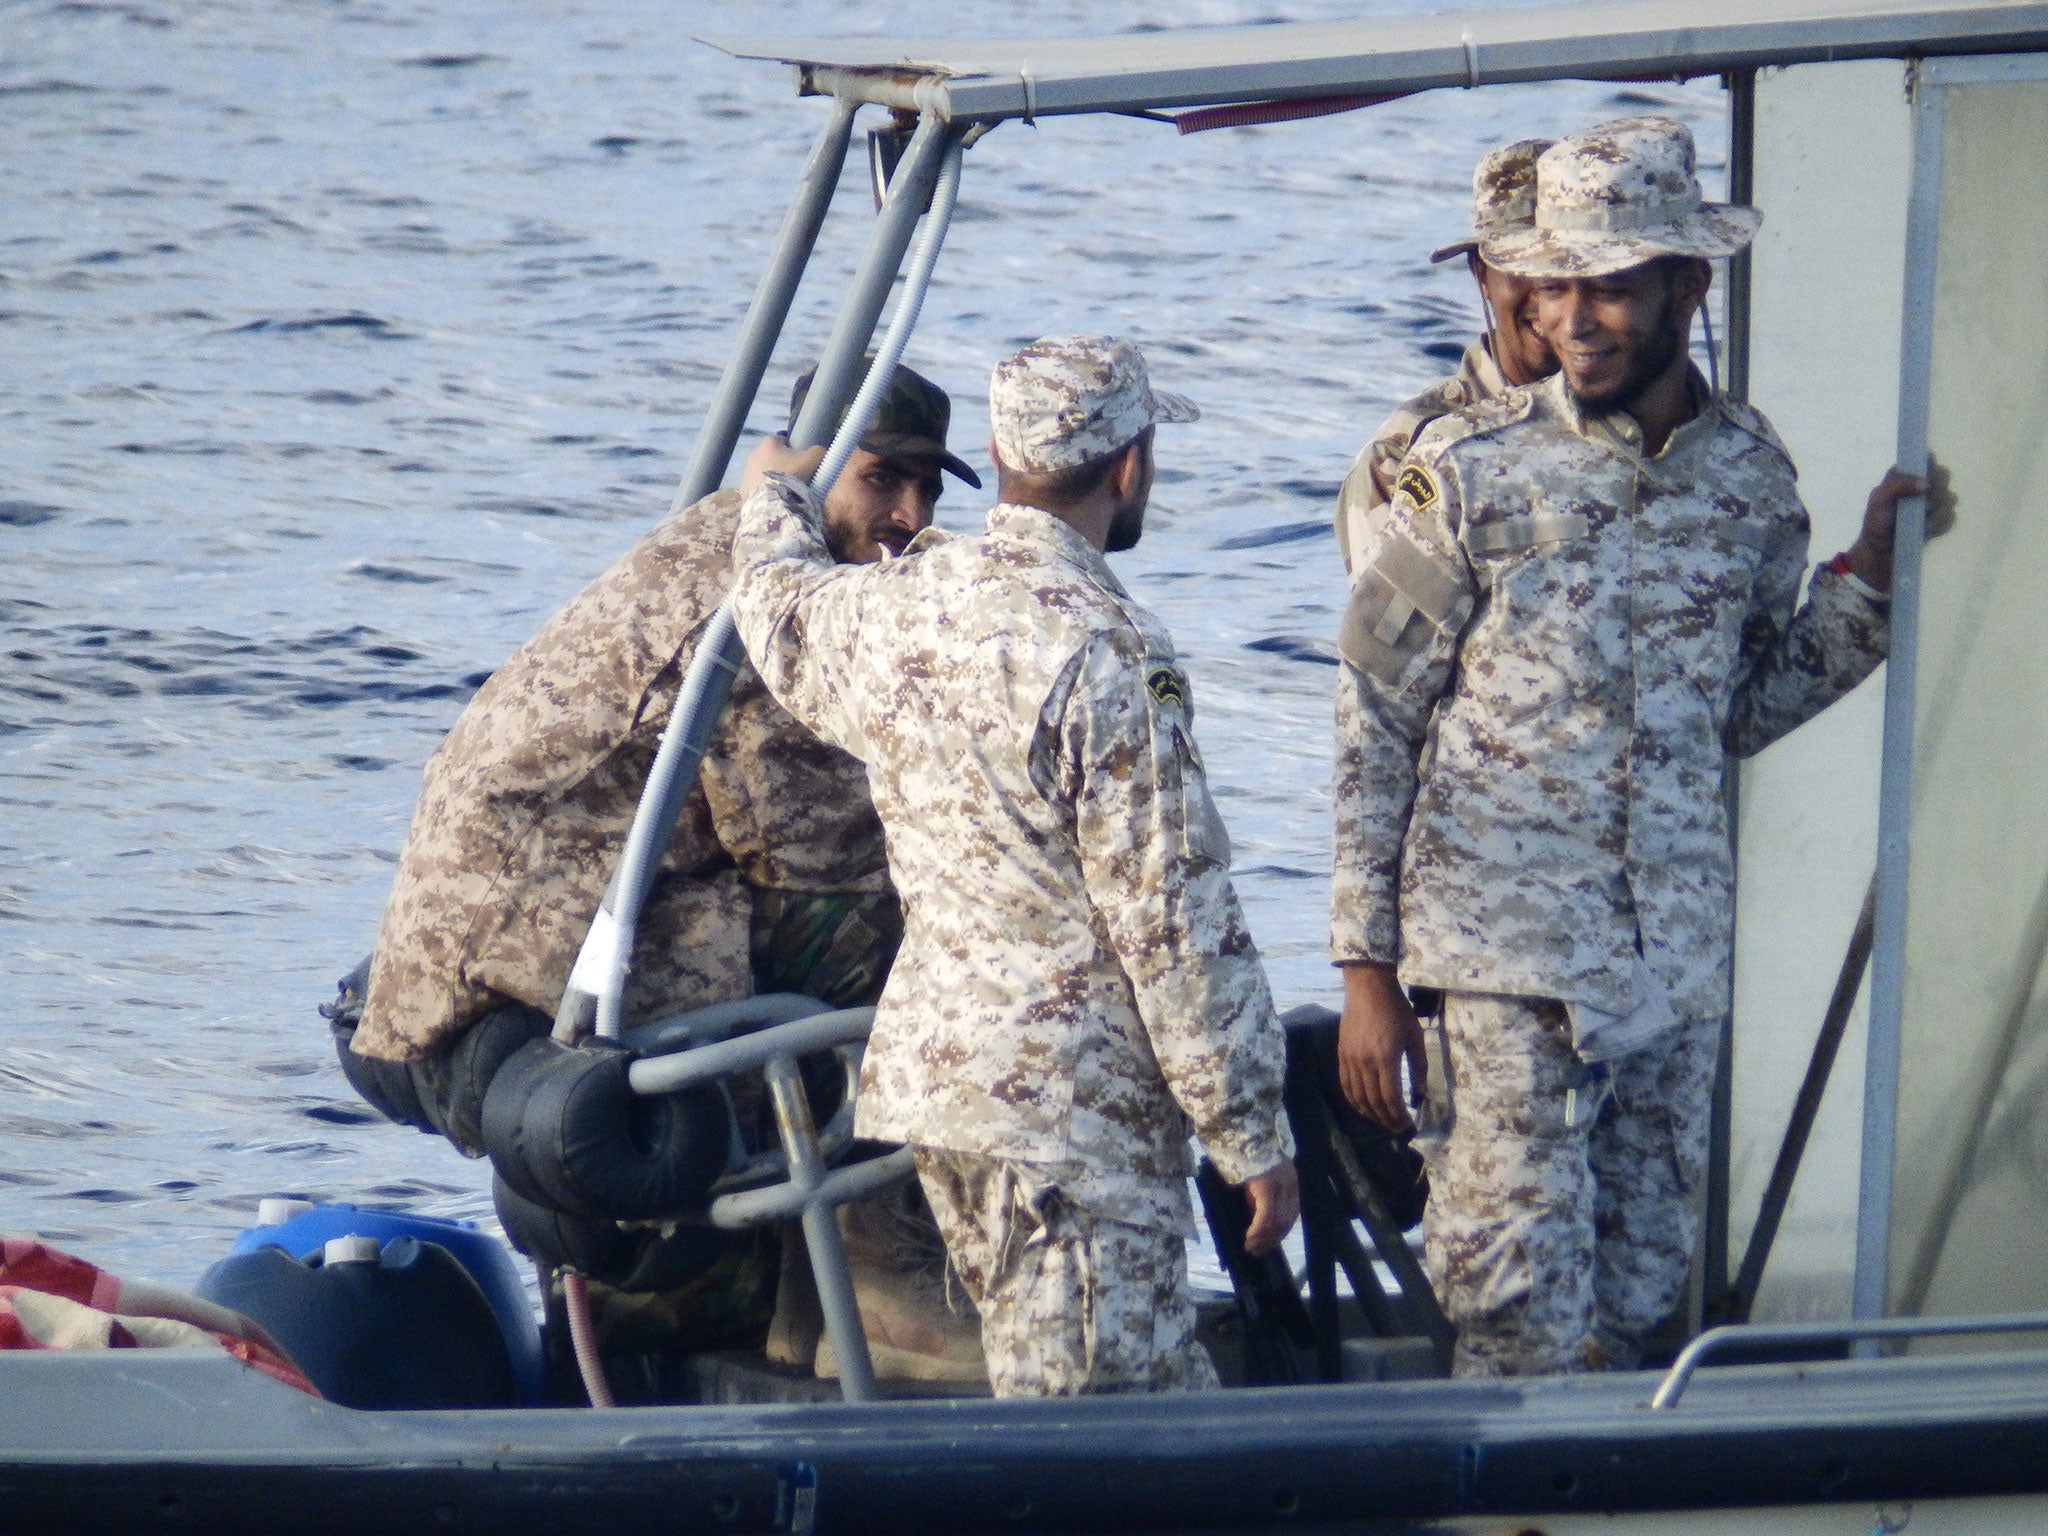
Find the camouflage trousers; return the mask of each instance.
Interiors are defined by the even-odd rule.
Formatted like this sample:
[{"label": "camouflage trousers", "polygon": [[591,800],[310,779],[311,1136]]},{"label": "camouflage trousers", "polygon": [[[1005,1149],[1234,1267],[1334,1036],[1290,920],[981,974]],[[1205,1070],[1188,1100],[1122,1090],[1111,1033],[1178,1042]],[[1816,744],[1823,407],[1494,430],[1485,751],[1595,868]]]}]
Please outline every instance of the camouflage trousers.
[{"label": "camouflage trousers", "polygon": [[994,1396],[1037,1396],[1214,1389],[1219,1384],[1212,1361],[1196,1336],[1196,1316],[1188,1286],[1185,1240],[1178,1234],[1107,1219],[1077,1207],[1039,1169],[1006,1159],[920,1147],[915,1150],[918,1172],[957,1274],[981,1315],[983,1346]]},{"label": "camouflage trousers", "polygon": [[1460,1335],[1453,1369],[1460,1375],[1523,1375],[1635,1366],[1645,1337],[1669,1314],[1684,1287],[1699,1232],[1718,1030],[1689,1024],[1644,1049],[1591,1069],[1575,1054],[1565,1006],[1545,999],[1454,993],[1447,995],[1417,1142],[1429,1170],[1430,1194],[1424,1220],[1426,1261],[1440,1299]]}]

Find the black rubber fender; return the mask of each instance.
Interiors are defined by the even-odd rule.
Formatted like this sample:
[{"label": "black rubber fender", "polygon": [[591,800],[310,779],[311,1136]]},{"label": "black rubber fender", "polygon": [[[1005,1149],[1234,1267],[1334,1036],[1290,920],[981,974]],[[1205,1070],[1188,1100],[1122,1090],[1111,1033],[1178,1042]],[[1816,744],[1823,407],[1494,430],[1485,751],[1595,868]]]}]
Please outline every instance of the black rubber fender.
[{"label": "black rubber fender", "polygon": [[553,1268],[566,1268],[614,1287],[636,1266],[640,1246],[633,1233],[609,1220],[567,1214],[525,1197],[508,1185],[502,1175],[494,1173],[492,1191],[495,1208],[508,1240],[518,1252]]},{"label": "black rubber fender", "polygon": [[723,1095],[711,1086],[657,1096],[636,1095],[627,1079],[633,1053],[612,1042],[599,1040],[572,1047],[541,1037],[514,1051],[493,1077],[482,1107],[483,1142],[497,1173],[514,1192],[545,1207],[575,1215],[620,1220],[660,1220],[701,1208],[711,1184],[724,1167],[732,1145],[731,1117]]},{"label": "black rubber fender", "polygon": [[560,1212],[526,1199],[508,1186],[501,1177],[493,1177],[493,1197],[499,1219],[513,1247],[530,1258],[556,1269],[568,1269],[623,1292],[659,1292],[677,1289],[700,1277],[721,1259],[733,1242],[733,1235],[707,1225],[680,1225],[666,1235],[654,1227],[624,1228],[611,1221]]},{"label": "black rubber fender", "polygon": [[553,1021],[547,1014],[522,1003],[508,1002],[483,1015],[461,1035],[449,1053],[445,1105],[440,1113],[447,1139],[468,1157],[483,1156],[482,1106],[490,1084],[506,1061],[528,1042],[550,1033]]}]

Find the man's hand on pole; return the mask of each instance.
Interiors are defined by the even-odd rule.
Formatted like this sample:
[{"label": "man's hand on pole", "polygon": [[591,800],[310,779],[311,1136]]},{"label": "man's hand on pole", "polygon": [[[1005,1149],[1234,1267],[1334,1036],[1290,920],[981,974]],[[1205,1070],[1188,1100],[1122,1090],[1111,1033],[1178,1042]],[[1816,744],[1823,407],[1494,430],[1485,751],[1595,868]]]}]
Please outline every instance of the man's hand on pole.
[{"label": "man's hand on pole", "polygon": [[822,446],[801,450],[794,450],[783,435],[775,434],[763,438],[751,451],[746,459],[739,487],[740,493],[744,496],[759,488],[770,473],[780,473],[808,482],[822,461],[826,449]]},{"label": "man's hand on pole", "polygon": [[1292,1161],[1283,1161],[1267,1172],[1247,1179],[1242,1186],[1250,1202],[1251,1216],[1244,1240],[1245,1252],[1255,1257],[1264,1255],[1277,1247],[1298,1219],[1300,1208],[1298,1177]]},{"label": "man's hand on pole", "polygon": [[1937,538],[1954,526],[1955,500],[1948,470],[1930,455],[1928,471],[1923,478],[1892,467],[1868,498],[1864,520],[1857,539],[1847,553],[1848,568],[1860,579],[1880,592],[1889,591],[1898,501],[1920,495],[1926,497],[1926,537]]},{"label": "man's hand on pole", "polygon": [[1413,1093],[1419,1098],[1426,1084],[1427,1068],[1422,1029],[1392,965],[1353,963],[1341,967],[1344,978],[1344,1002],[1336,1047],[1339,1085],[1351,1107],[1396,1135],[1415,1128],[1402,1091],[1401,1063],[1405,1057]]}]

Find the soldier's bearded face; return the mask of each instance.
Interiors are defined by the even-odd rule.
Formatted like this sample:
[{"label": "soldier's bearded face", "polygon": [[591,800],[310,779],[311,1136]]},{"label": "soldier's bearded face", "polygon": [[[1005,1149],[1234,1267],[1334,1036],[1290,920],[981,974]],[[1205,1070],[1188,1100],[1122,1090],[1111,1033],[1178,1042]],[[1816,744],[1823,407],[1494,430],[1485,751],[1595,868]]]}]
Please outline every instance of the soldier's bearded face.
[{"label": "soldier's bearded face", "polygon": [[1705,291],[1688,265],[1659,261],[1597,277],[1541,279],[1535,283],[1535,329],[1556,355],[1572,396],[1593,411],[1626,408],[1682,358],[1694,310]]},{"label": "soldier's bearded face", "polygon": [[881,455],[856,448],[824,502],[823,529],[829,550],[841,563],[868,563],[901,554],[912,538],[931,523],[942,485],[938,460],[929,457]]},{"label": "soldier's bearded face", "polygon": [[1535,281],[1490,267],[1473,255],[1468,264],[1492,313],[1491,335],[1495,360],[1510,384],[1521,385],[1537,382],[1557,371],[1559,361],[1535,326]]}]

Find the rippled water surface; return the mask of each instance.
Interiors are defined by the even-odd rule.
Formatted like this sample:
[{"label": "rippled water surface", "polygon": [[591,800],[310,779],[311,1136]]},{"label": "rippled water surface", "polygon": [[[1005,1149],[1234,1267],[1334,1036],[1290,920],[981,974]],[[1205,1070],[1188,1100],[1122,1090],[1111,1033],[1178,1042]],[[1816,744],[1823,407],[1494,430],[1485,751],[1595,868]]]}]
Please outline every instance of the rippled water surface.
[{"label": "rippled water surface", "polygon": [[[564,0],[0,0],[0,432],[0,975],[0,1228],[37,1231],[117,1268],[189,1282],[271,1192],[393,1203],[446,1215],[488,1214],[488,1169],[376,1118],[352,1099],[313,1008],[369,945],[426,756],[487,672],[663,512],[820,112],[777,67],[739,63],[689,40],[692,32],[898,33],[921,25],[872,3],[600,4]],[[1390,406],[1452,363],[1476,322],[1469,281],[1422,258],[1461,226],[1471,161],[1489,144],[1654,105],[1688,117],[1718,164],[1722,101],[1706,84],[1444,91],[1332,119],[1193,135],[1123,117],[1005,125],[971,152],[960,214],[909,360],[955,393],[957,444],[979,462],[986,368],[1008,348],[1051,329],[1108,328],[1141,338],[1163,383],[1200,399],[1206,420],[1161,436],[1161,482],[1147,540],[1120,568],[1177,633],[1196,685],[1199,732],[1238,851],[1238,878],[1284,1005],[1333,995],[1324,949],[1330,646],[1340,589],[1328,510],[1350,457]],[[969,0],[946,9],[943,31],[1043,35],[1356,15],[1370,0]],[[780,398],[821,339],[871,214],[862,174],[849,174],[763,400]],[[955,488],[940,520],[970,528],[982,504]]]}]

